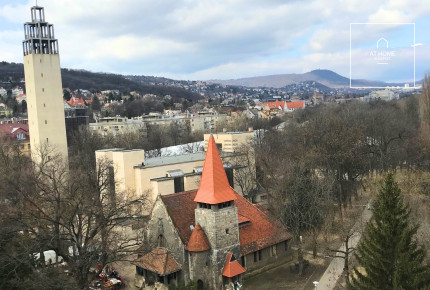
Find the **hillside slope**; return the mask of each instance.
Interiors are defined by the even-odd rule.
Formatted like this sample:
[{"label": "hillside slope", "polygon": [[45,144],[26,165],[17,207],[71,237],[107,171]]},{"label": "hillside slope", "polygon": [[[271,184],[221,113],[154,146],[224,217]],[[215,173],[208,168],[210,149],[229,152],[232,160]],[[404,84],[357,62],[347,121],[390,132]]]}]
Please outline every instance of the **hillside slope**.
[{"label": "hillside slope", "polygon": [[[142,94],[154,94],[159,96],[170,95],[176,98],[182,98],[194,100],[201,99],[200,95],[178,87],[154,85],[138,82],[128,79],[121,75],[105,73],[97,73],[81,70],[62,69],[62,77],[63,87],[71,89],[71,90],[82,89],[93,91],[97,91],[115,89],[125,92],[136,91]],[[19,84],[20,80],[24,78],[24,71],[23,64],[19,63],[14,63],[0,62],[0,86],[10,87]],[[148,77],[152,80],[154,77]]]}]

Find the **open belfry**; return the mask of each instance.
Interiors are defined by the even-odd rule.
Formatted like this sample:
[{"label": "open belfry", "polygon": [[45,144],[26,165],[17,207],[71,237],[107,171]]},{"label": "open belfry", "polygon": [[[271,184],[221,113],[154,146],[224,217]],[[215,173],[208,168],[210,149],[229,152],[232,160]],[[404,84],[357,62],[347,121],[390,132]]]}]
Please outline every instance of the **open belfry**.
[{"label": "open belfry", "polygon": [[55,37],[53,25],[45,21],[44,7],[34,6],[31,9],[31,22],[25,22],[24,27],[25,39],[23,42],[24,66],[26,89],[28,108],[28,119],[30,135],[31,155],[33,160],[37,162],[40,157],[40,153],[48,148],[50,154],[60,154],[66,161],[68,155],[62,85],[58,41]]}]

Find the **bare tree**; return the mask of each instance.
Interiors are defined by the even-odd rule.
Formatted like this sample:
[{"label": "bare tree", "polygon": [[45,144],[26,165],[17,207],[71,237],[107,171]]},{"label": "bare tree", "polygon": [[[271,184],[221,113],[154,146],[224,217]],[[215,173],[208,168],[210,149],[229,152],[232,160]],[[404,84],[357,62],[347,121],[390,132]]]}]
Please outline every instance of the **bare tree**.
[{"label": "bare tree", "polygon": [[302,246],[302,236],[306,233],[320,227],[323,224],[325,208],[329,195],[326,185],[317,178],[313,172],[297,165],[290,166],[285,175],[285,182],[276,192],[272,190],[269,206],[270,208],[288,228],[288,230],[292,232],[298,247],[298,257],[299,273],[303,274],[304,267],[304,262]]},{"label": "bare tree", "polygon": [[[114,192],[111,177],[113,170],[109,162],[97,162],[97,168],[92,171],[82,170],[86,166],[78,167],[75,160],[75,168],[68,169],[60,157],[53,154],[49,147],[45,147],[40,153],[40,162],[32,165],[32,169],[25,172],[25,183],[20,180],[8,180],[8,184],[13,188],[15,194],[20,201],[20,213],[15,216],[18,227],[22,232],[28,233],[29,238],[37,245],[43,262],[43,250],[53,250],[67,262],[71,274],[79,288],[88,288],[88,275],[90,268],[120,260],[126,259],[132,249],[141,243],[142,235],[131,230],[132,225],[140,221],[135,218],[137,211],[136,207],[145,203],[145,197],[137,199],[133,198],[126,192]],[[84,164],[87,160],[81,160]]]}]

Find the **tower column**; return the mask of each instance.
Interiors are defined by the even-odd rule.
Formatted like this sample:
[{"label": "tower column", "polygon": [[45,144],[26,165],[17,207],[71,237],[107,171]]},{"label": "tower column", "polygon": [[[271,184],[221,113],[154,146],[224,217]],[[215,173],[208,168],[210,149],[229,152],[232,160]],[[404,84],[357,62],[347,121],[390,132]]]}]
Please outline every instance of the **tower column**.
[{"label": "tower column", "polygon": [[66,161],[68,157],[64,109],[63,93],[61,77],[60,60],[57,47],[58,40],[54,38],[53,25],[45,21],[44,7],[34,6],[31,9],[31,22],[24,23],[24,30],[25,38],[23,42],[24,68],[26,87],[28,118],[30,138],[31,154],[32,159],[36,162],[40,161],[41,153],[46,154],[50,156],[58,154]]}]

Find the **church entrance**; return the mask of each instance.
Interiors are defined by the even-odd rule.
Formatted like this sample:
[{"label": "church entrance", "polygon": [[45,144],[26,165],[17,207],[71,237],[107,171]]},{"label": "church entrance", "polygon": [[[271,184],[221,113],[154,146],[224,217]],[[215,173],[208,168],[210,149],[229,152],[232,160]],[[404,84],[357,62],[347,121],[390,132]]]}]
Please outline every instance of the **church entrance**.
[{"label": "church entrance", "polygon": [[197,290],[203,290],[204,289],[204,285],[203,281],[199,279],[197,282]]}]

